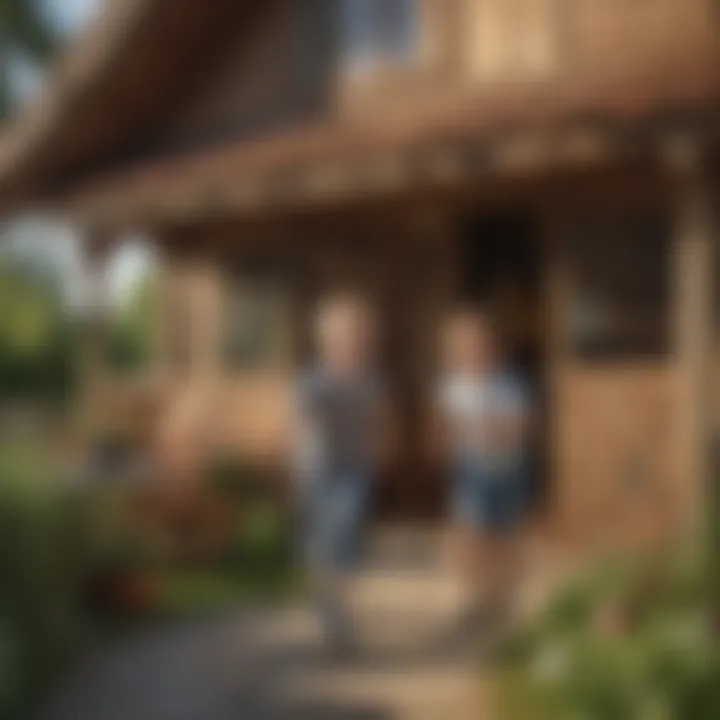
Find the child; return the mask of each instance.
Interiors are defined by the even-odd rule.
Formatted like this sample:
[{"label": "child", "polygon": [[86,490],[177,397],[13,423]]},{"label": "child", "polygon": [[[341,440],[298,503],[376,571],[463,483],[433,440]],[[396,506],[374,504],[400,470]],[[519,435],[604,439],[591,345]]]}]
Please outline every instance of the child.
[{"label": "child", "polygon": [[324,301],[319,308],[316,327],[316,360],[314,368],[301,379],[297,408],[296,441],[296,476],[302,517],[304,550],[326,635],[334,646],[346,648],[352,639],[352,627],[348,606],[348,583],[359,557],[360,543],[372,481],[377,471],[384,412],[382,395],[372,367],[373,333],[371,313],[361,300],[350,297],[336,297]]},{"label": "child", "polygon": [[522,518],[524,452],[529,418],[528,400],[519,384],[504,368],[497,335],[489,315],[468,311],[453,317],[448,326],[442,346],[443,372],[437,395],[437,437],[449,458],[452,469],[452,515],[457,527],[457,539],[460,558],[461,588],[464,592],[464,611],[460,628],[464,632],[468,623],[475,624],[485,610],[505,608],[516,571],[516,531]]}]

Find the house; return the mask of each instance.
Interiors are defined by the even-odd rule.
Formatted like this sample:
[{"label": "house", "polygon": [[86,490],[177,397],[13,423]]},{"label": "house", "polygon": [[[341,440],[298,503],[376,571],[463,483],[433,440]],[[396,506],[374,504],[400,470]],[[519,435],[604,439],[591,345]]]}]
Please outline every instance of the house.
[{"label": "house", "polygon": [[646,517],[684,523],[701,511],[712,422],[711,392],[716,270],[720,82],[718,5],[714,0],[211,0],[115,0],[58,67],[45,94],[0,138],[0,205],[5,212],[33,207],[63,215],[81,229],[98,278],[108,251],[123,233],[139,231],[153,238],[163,254],[164,300],[155,361],[167,394],[213,394],[218,437],[240,451],[272,458],[293,371],[304,359],[313,300],[331,288],[359,288],[383,308],[383,353],[400,409],[404,450],[396,471],[384,484],[385,506],[406,515],[439,508],[442,478],[420,456],[422,413],[431,392],[436,331],[446,310],[460,300],[494,300],[509,334],[509,345],[536,386],[542,437],[537,458],[541,502],[550,520],[593,537],[630,531]]}]

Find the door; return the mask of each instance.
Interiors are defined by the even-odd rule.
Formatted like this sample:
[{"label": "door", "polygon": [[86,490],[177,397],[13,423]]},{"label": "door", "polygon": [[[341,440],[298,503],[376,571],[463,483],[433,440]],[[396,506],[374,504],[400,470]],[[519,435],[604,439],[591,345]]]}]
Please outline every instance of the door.
[{"label": "door", "polygon": [[464,226],[461,238],[461,270],[458,280],[458,295],[461,302],[488,309],[497,325],[506,366],[528,389],[533,405],[535,429],[530,439],[528,489],[533,506],[539,509],[547,504],[551,490],[547,465],[549,436],[547,417],[545,319],[543,284],[543,253],[540,222],[530,213],[519,210],[510,210],[483,214],[470,218]]}]

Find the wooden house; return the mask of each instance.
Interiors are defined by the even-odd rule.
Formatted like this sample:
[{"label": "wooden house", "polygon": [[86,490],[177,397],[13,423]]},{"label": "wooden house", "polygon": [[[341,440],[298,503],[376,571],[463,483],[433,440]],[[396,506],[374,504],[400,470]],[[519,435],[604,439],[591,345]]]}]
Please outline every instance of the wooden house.
[{"label": "wooden house", "polygon": [[495,301],[512,350],[536,385],[542,439],[538,464],[545,512],[554,521],[593,535],[632,529],[643,517],[661,515],[685,523],[701,510],[713,426],[717,287],[718,142],[720,131],[720,6],[713,0],[115,0],[59,63],[40,99],[0,135],[0,205],[5,213],[29,208],[60,214],[79,227],[98,278],[109,249],[128,232],[143,232],[161,248],[164,283],[154,376],[167,396],[213,394],[218,438],[242,452],[269,458],[278,453],[278,430],[295,369],[306,359],[312,302],[330,289],[351,287],[367,294],[382,311],[382,357],[396,397],[404,442],[397,469],[383,484],[384,506],[405,515],[441,508],[442,480],[420,455],[422,416],[432,390],[437,329],[448,309],[462,299]]}]

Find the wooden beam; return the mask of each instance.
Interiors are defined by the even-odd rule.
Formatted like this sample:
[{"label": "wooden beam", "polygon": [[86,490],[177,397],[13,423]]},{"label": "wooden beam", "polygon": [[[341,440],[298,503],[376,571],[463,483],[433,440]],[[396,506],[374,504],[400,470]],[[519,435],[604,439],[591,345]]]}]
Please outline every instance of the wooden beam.
[{"label": "wooden beam", "polygon": [[712,423],[710,386],[712,382],[711,361],[712,349],[713,303],[712,290],[715,241],[714,216],[710,181],[703,171],[700,151],[684,148],[681,155],[682,161],[677,177],[677,220],[675,250],[676,268],[676,325],[675,344],[679,370],[679,430],[682,436],[681,442],[682,474],[691,490],[690,499],[693,505],[690,510],[696,519],[702,518],[704,499],[711,472],[710,455],[711,427]]}]

